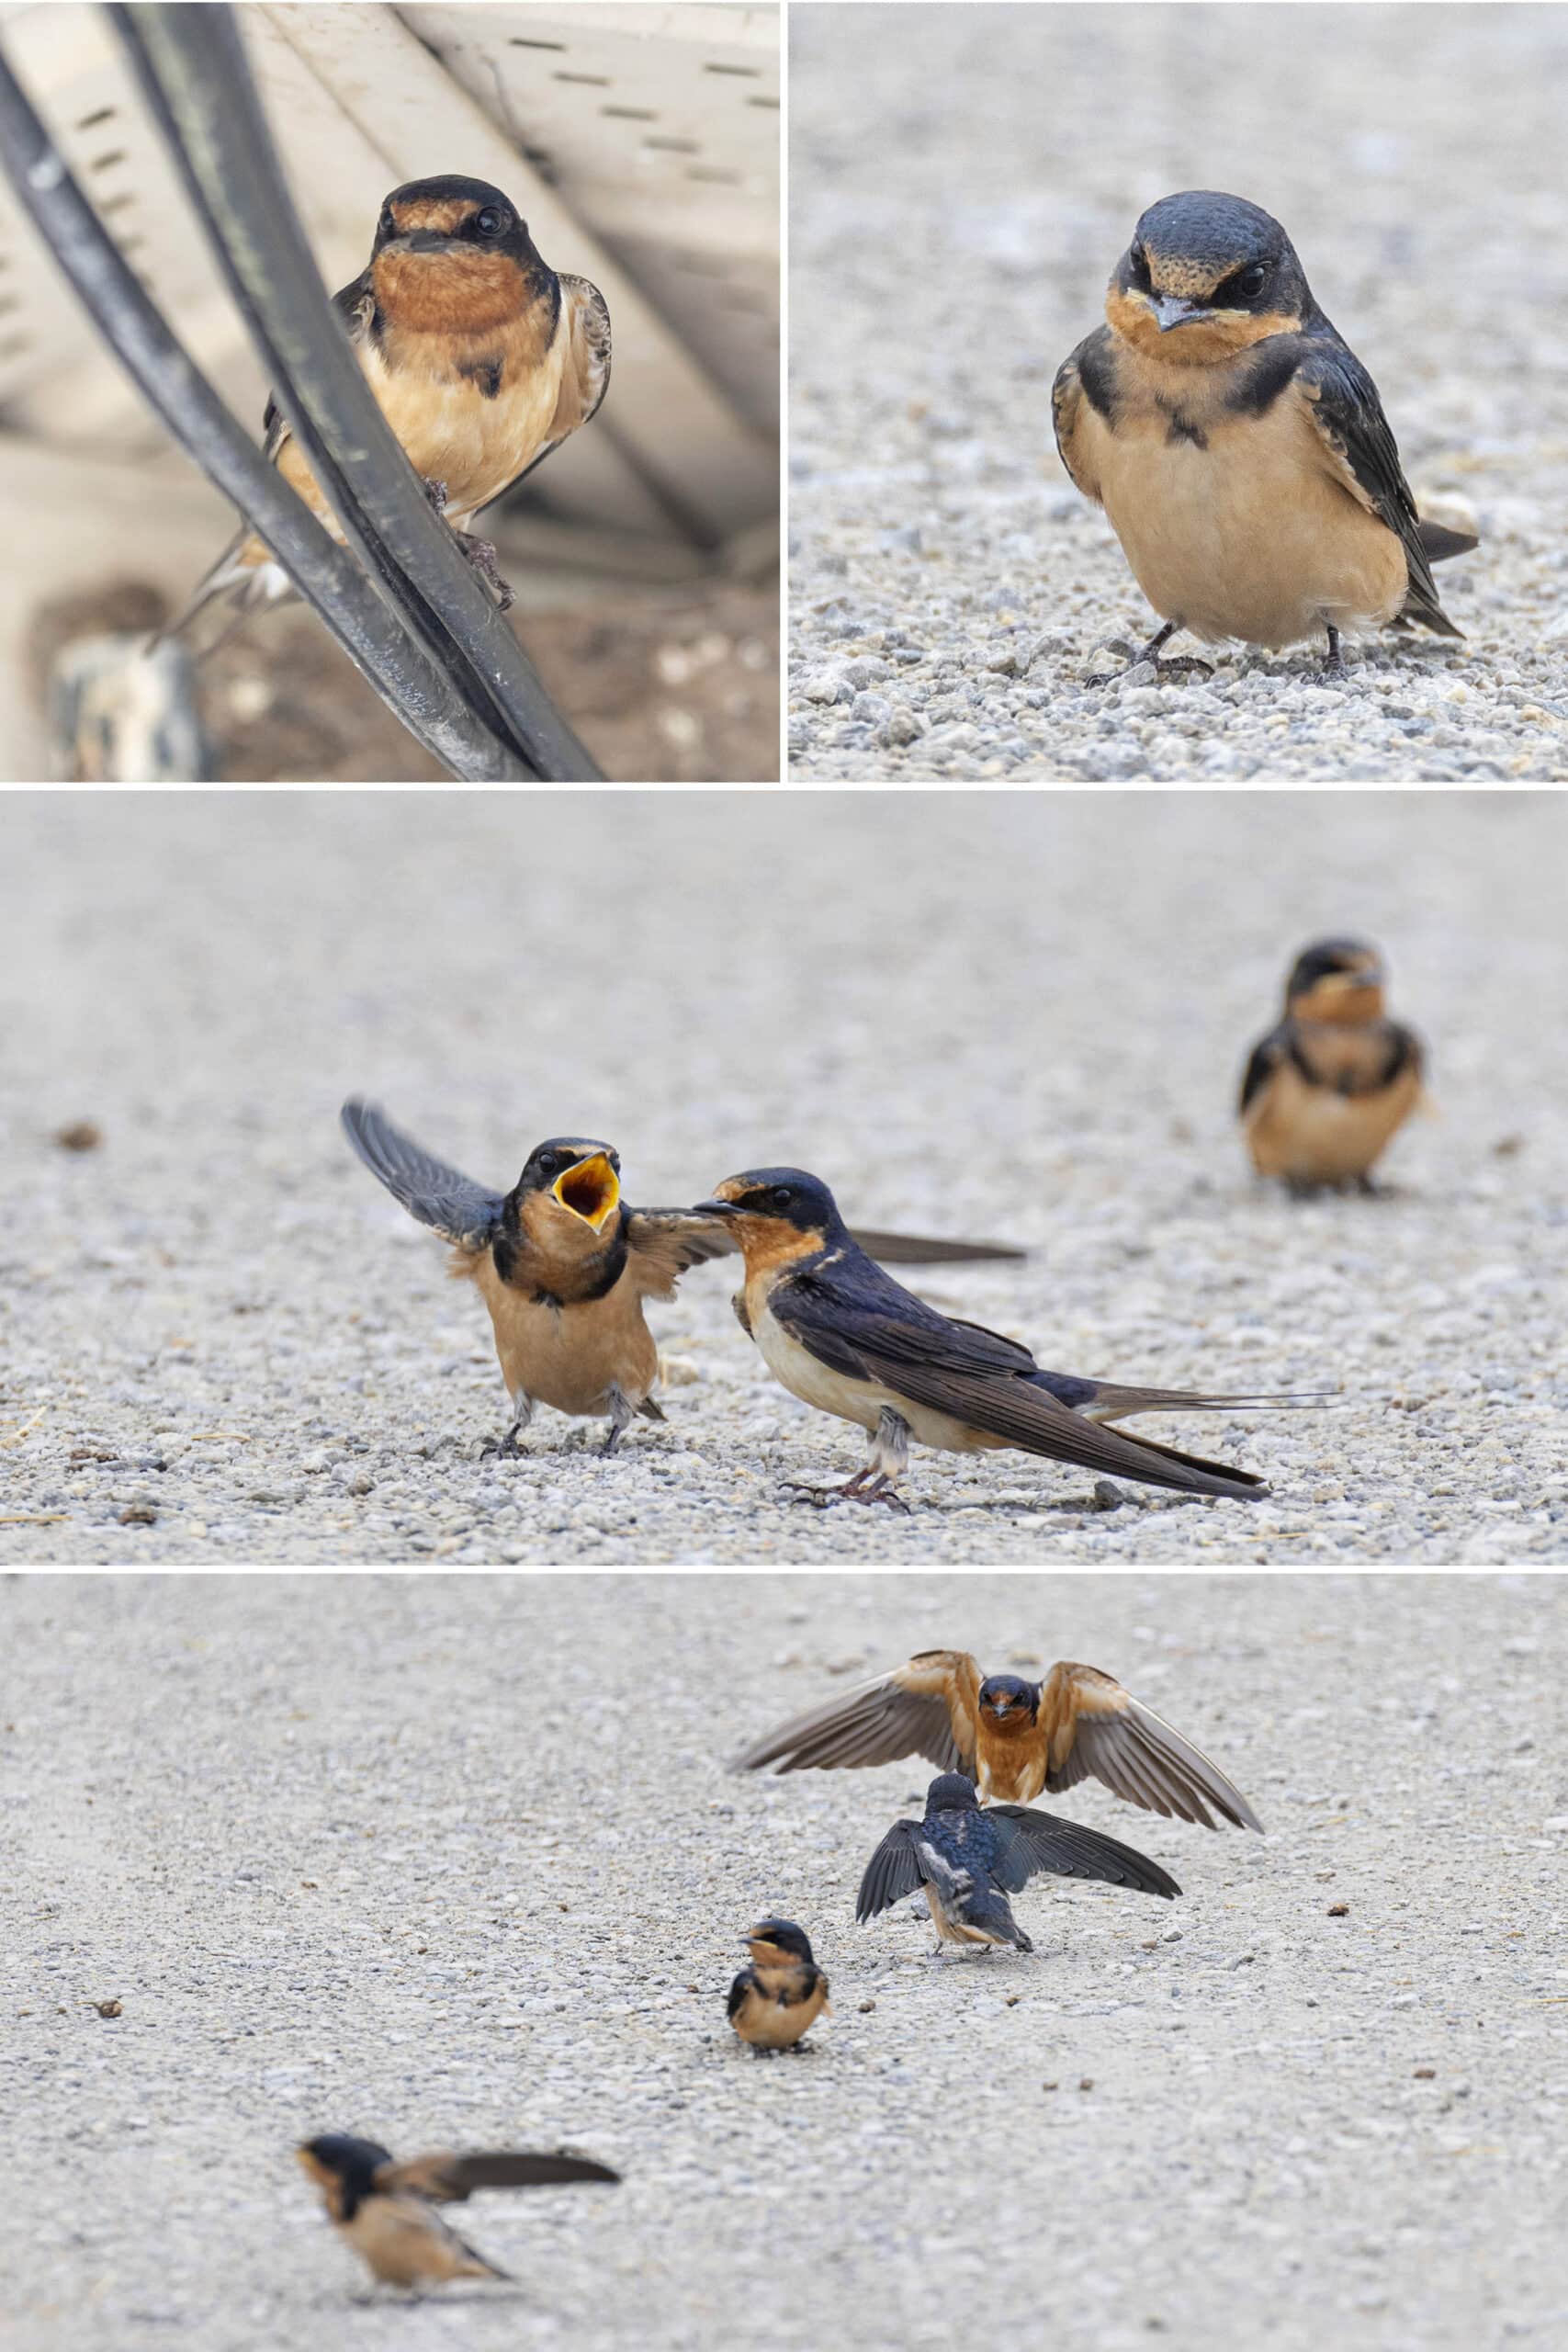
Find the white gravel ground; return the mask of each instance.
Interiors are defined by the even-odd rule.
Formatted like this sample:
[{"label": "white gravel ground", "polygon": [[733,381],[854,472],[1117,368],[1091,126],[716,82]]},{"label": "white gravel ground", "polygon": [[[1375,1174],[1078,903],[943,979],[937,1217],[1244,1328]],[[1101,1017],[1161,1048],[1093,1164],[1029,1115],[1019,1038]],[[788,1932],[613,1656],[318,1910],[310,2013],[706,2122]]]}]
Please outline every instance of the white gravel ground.
[{"label": "white gravel ground", "polygon": [[[738,2345],[909,2352],[1004,2338],[1082,2349],[1457,2352],[1563,2342],[1568,1996],[1562,1934],[1564,1589],[1559,1578],[26,1578],[0,1587],[11,1671],[6,1704],[5,2277],[14,2352],[275,2352],[275,2346],[711,2352]],[[970,1645],[992,1665],[1077,1655],[1104,1663],[1212,1749],[1258,1803],[1266,1839],[1158,1821],[1089,1786],[1054,1803],[1157,1857],[1186,1890],[1172,1905],[1045,1881],[1017,1898],[1035,1956],[930,1961],[931,1931],[900,1910],[857,1930],[854,1889],[874,1844],[926,1782],[925,1767],[731,1781],[716,1759],[825,1689],[935,1642]],[[522,2286],[465,2290],[414,2312],[355,2307],[360,2279],[291,2163],[292,2144],[323,2127],[367,2131],[404,2152],[445,2144],[577,2145],[625,2171],[620,2189],[484,2198],[457,2217]],[[743,1928],[774,1905],[805,1923],[833,1985],[814,2055],[759,2060],[728,2035],[723,2003]]]},{"label": "white gravel ground", "polygon": [[[1564,1319],[1568,1122],[1562,895],[1568,810],[1557,795],[461,796],[11,796],[0,803],[0,1544],[11,1560],[174,1564],[415,1561],[1001,1564],[1562,1560],[1568,1554]],[[586,1132],[620,1145],[632,1199],[689,1203],[736,1169],[787,1159],[819,1171],[863,1220],[1022,1240],[1031,1261],[916,1277],[943,1306],[1026,1337],[1055,1369],[1208,1387],[1337,1389],[1333,1410],[1146,1425],[1264,1472],[1274,1492],[1257,1507],[1129,1493],[1124,1508],[1095,1510],[1089,1476],[1018,1456],[913,1456],[909,1517],[789,1504],[784,1482],[843,1476],[863,1459],[860,1432],[808,1411],[778,1386],[729,1315],[729,1267],[699,1269],[652,1321],[683,1367],[663,1430],[640,1425],[611,1464],[593,1453],[603,1432],[541,1414],[518,1462],[478,1459],[507,1412],[482,1305],[348,1152],[335,1114],[349,1091],[365,1091],[479,1178],[507,1184],[543,1135]],[[1390,1197],[1296,1204],[1254,1184],[1231,1119],[1236,1075],[1304,938],[1364,928],[1392,956],[1396,1007],[1429,1036],[1439,1119],[1414,1121],[1387,1160]],[[84,1117],[102,1128],[101,1148],[73,1156],[51,1138]]]},{"label": "white gravel ground", "polygon": [[[1562,134],[1568,6],[803,6],[791,8],[791,762],[808,777],[1562,779],[1568,772],[1568,175]],[[1484,535],[1480,550],[1441,568],[1438,586],[1465,645],[1416,636],[1366,639],[1345,685],[1316,684],[1317,656],[1224,649],[1213,683],[1155,684],[1151,671],[1095,684],[1156,627],[1106,519],[1075,492],[1054,451],[1048,395],[1059,362],[1100,320],[1105,283],[1145,206],[1193,186],[1248,196],[1284,221],[1319,300],[1376,379],[1418,498],[1462,498]]]}]

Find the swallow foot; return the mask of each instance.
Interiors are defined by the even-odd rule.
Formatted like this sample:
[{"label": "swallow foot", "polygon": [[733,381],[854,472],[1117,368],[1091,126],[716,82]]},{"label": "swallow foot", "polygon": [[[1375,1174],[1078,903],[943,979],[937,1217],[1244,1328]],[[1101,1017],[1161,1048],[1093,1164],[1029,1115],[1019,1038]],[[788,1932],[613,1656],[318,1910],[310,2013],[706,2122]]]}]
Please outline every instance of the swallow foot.
[{"label": "swallow foot", "polygon": [[1348,681],[1349,673],[1341,648],[1339,633],[1334,626],[1325,623],[1328,646],[1323,662],[1314,675],[1316,683],[1322,686]]},{"label": "swallow foot", "polygon": [[494,597],[499,611],[504,612],[510,609],[514,600],[513,593],[500,572],[496,548],[491,541],[457,534],[458,543],[466,558],[485,582]]},{"label": "swallow foot", "polygon": [[839,1487],[821,1487],[797,1481],[791,1481],[784,1490],[795,1502],[808,1502],[820,1510],[831,1509],[839,1501],[847,1500],[868,1505],[885,1504],[911,1516],[911,1508],[898,1494],[885,1474],[863,1470]]},{"label": "swallow foot", "polygon": [[519,1458],[523,1452],[520,1428],[514,1425],[510,1427],[502,1437],[488,1439],[482,1442],[479,1451],[479,1459]]},{"label": "swallow foot", "polygon": [[443,479],[424,479],[423,482],[425,496],[438,516],[444,514],[449,498],[448,486]]}]

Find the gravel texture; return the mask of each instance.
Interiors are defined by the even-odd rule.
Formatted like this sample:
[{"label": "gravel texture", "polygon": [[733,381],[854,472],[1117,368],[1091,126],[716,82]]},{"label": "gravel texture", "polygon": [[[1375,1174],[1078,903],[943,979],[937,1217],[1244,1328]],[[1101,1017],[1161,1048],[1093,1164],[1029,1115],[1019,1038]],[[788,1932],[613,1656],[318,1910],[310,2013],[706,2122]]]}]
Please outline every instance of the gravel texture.
[{"label": "gravel texture", "polygon": [[[1005,2331],[1101,2352],[1241,2346],[1373,2352],[1561,2345],[1567,2322],[1568,1971],[1562,1966],[1564,1586],[1556,1577],[988,1578],[13,1578],[0,1597],[19,1670],[6,1710],[6,2275],[14,2352],[270,2352],[279,2345],[512,2347],[928,2347]],[[1121,1805],[1095,1783],[1052,1803],[1159,1859],[1186,1889],[1171,1905],[1046,1880],[1016,1898],[1036,1955],[931,1960],[931,1933],[902,1906],[863,1930],[851,1918],[863,1861],[930,1777],[919,1761],[859,1773],[728,1780],[716,1759],[844,1679],[953,1641],[998,1667],[1070,1655],[1100,1660],[1216,1754],[1258,1804],[1269,1836],[1213,1835]],[[456,2218],[522,2285],[455,2291],[416,2312],[356,2308],[359,2266],[336,2245],[290,2158],[298,2138],[328,2128],[367,2131],[394,2147],[571,2144],[624,2170],[621,2188],[480,2199]],[[803,1921],[832,1981],[833,2011],[802,2057],[756,2058],[728,2036],[722,2004],[745,1926],[775,1905]]]},{"label": "gravel texture", "polygon": [[[792,8],[791,762],[797,775],[835,779],[1040,775],[1090,779],[1561,779],[1568,775],[1568,181],[1561,136],[1568,10],[1549,6],[797,6]],[[1100,684],[1156,627],[1106,519],[1074,491],[1054,450],[1048,396],[1059,362],[1100,320],[1105,281],[1147,203],[1192,186],[1225,188],[1265,205],[1291,232],[1315,294],[1377,380],[1418,501],[1461,498],[1480,524],[1483,546],[1438,575],[1463,646],[1416,634],[1365,639],[1341,686],[1316,684],[1317,656],[1224,649],[1212,682],[1157,684],[1147,667]]]},{"label": "gravel texture", "polygon": [[[1563,1560],[1568,1555],[1563,1326],[1568,1143],[1562,896],[1568,808],[1556,795],[410,795],[11,796],[0,802],[0,1544],[10,1559],[146,1564],[376,1562],[989,1564]],[[1337,1390],[1334,1409],[1145,1425],[1265,1473],[1274,1491],[1258,1506],[1190,1501],[1129,1488],[1122,1508],[1097,1510],[1089,1476],[1018,1456],[914,1455],[906,1487],[916,1515],[790,1504],[784,1482],[843,1477],[863,1459],[860,1432],[807,1409],[778,1386],[729,1315],[730,1267],[698,1269],[651,1320],[673,1364],[666,1428],[638,1425],[614,1463],[597,1458],[601,1430],[541,1413],[520,1461],[478,1459],[507,1416],[481,1303],[352,1157],[335,1120],[346,1093],[367,1091],[474,1176],[505,1184],[547,1134],[604,1135],[621,1148],[632,1200],[690,1203],[736,1169],[790,1160],[823,1174],[863,1221],[1022,1240],[1031,1261],[915,1276],[942,1306],[1027,1338],[1053,1368],[1213,1388]],[[1231,1119],[1235,1079],[1303,939],[1365,929],[1393,957],[1395,1006],[1430,1038],[1438,1119],[1413,1121],[1388,1157],[1389,1197],[1296,1203],[1254,1184]],[[71,1121],[96,1122],[101,1144],[71,1153],[53,1137]]]}]

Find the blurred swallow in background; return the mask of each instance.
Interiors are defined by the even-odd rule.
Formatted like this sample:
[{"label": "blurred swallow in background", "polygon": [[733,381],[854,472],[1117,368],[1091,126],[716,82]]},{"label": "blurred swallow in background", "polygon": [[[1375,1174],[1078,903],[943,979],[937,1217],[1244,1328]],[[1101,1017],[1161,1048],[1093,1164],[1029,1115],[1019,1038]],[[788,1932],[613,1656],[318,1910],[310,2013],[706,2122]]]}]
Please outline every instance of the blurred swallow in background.
[{"label": "blurred swallow in background", "polygon": [[1163,1869],[1127,1846],[1075,1822],[1011,1804],[978,1807],[975,1785],[965,1775],[949,1772],[930,1783],[923,1820],[900,1820],[887,1832],[869,1861],[858,1893],[856,1918],[862,1925],[923,1887],[941,1942],[1011,1946],[1027,1954],[1033,1945],[1013,1917],[1008,1898],[1042,1872],[1101,1882],[1169,1899],[1182,1890]]},{"label": "blurred swallow in background", "polygon": [[[511,602],[489,542],[463,537],[475,514],[517,482],[597,412],[609,384],[611,354],[609,316],[602,295],[587,279],[552,271],[540,257],[518,212],[500,190],[479,180],[443,175],[405,184],[385,200],[365,272],[333,298],[373,394],[432,500],[506,608]],[[294,593],[287,573],[247,526],[219,559],[165,636],[182,629],[208,603],[221,598],[236,608],[236,619]],[[344,537],[275,400],[264,417],[265,453],[341,545]]]},{"label": "blurred swallow in background", "polygon": [[[633,1209],[621,1197],[619,1155],[610,1145],[583,1138],[553,1138],[536,1147],[511,1193],[494,1193],[427,1153],[373,1105],[354,1097],[341,1110],[343,1126],[359,1158],[411,1215],[455,1245],[449,1272],[476,1284],[491,1315],[500,1366],[514,1414],[508,1430],[485,1451],[514,1454],[536,1404],[546,1404],[570,1416],[609,1419],[606,1455],[636,1416],[664,1419],[653,1393],[659,1375],[658,1349],[643,1316],[646,1299],[671,1297],[682,1273],[738,1246],[727,1229],[692,1210]],[[1005,1245],[934,1241],[888,1234],[866,1234],[868,1248],[915,1262],[1021,1256]]]},{"label": "blurred swallow in background", "polygon": [[1010,1673],[982,1678],[976,1659],[962,1650],[929,1650],[781,1725],[736,1757],[728,1769],[739,1772],[775,1767],[778,1771],[875,1766],[918,1753],[945,1772],[962,1772],[976,1783],[980,1800],[1028,1803],[1043,1792],[1056,1794],[1092,1776],[1133,1805],[1216,1828],[1209,1808],[1235,1826],[1261,1832],[1262,1825],[1242,1793],[1199,1749],[1109,1674],[1085,1665],[1058,1661],[1039,1683]]},{"label": "blurred swallow in background", "polygon": [[1165,623],[1137,659],[1153,661],[1180,628],[1210,642],[1233,638],[1274,650],[1325,633],[1328,673],[1344,675],[1339,633],[1404,620],[1453,639],[1462,634],[1440,609],[1429,566],[1476,546],[1476,537],[1419,519],[1374,382],[1316,304],[1288,235],[1266,211],[1235,196],[1198,190],[1167,197],[1145,210],[1107,289],[1105,323],[1078,345],[1056,376],[1052,402],[1058,450],[1077,490],[1105,509],[1143,592]]},{"label": "blurred swallow in background", "polygon": [[1376,949],[1354,939],[1323,939],[1303,950],[1288,977],[1283,1019],[1254,1047],[1244,1073],[1238,1110],[1254,1168],[1263,1177],[1281,1177],[1294,1193],[1352,1182],[1371,1193],[1371,1169],[1398,1129],[1423,1100],[1424,1048],[1416,1033],[1386,1016],[1384,1005],[1385,973]]},{"label": "blurred swallow in background", "polygon": [[477,2189],[591,2182],[616,2184],[621,2177],[603,2164],[565,2154],[509,2152],[428,2154],[400,2165],[382,2145],[355,2136],[333,2133],[317,2137],[299,2146],[297,2159],[320,2191],[331,2222],[368,2267],[378,2283],[411,2290],[461,2278],[506,2279],[512,2276],[471,2247],[434,2210],[439,2203],[464,2201]]},{"label": "blurred swallow in background", "polygon": [[755,1924],[744,1939],[750,1951],[750,1963],[734,1977],[728,1998],[728,2017],[737,2035],[754,2049],[772,2051],[797,2048],[810,2025],[828,2009],[829,1979],[816,1964],[808,1938],[795,1922],[770,1917]]},{"label": "blurred swallow in background", "polygon": [[808,1404],[871,1432],[871,1456],[866,1467],[839,1488],[799,1490],[824,1504],[844,1498],[908,1508],[895,1491],[911,1439],[941,1450],[959,1452],[1010,1448],[1190,1494],[1250,1498],[1267,1490],[1261,1478],[1106,1426],[1149,1410],[1220,1410],[1298,1400],[1127,1386],[1042,1370],[1023,1344],[941,1313],[913,1295],[874,1264],[845,1227],[827,1185],[802,1170],[782,1168],[749,1171],[725,1181],[696,1212],[729,1227],[745,1255],[745,1282],[736,1304],[739,1317],[784,1385]]}]

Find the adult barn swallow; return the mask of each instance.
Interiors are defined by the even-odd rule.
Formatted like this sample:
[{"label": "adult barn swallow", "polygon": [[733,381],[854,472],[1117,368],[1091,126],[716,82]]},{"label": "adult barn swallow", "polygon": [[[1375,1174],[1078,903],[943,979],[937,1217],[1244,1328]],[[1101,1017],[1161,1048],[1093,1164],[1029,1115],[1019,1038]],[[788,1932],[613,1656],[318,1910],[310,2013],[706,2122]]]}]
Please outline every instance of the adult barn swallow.
[{"label": "adult barn swallow", "polygon": [[982,1678],[977,1662],[968,1652],[929,1650],[777,1727],[730,1761],[731,1772],[870,1767],[919,1753],[943,1771],[961,1771],[976,1783],[981,1800],[1028,1803],[1043,1792],[1055,1795],[1092,1776],[1130,1804],[1215,1828],[1209,1807],[1232,1825],[1261,1832],[1262,1825],[1242,1793],[1202,1752],[1111,1675],[1090,1666],[1058,1661],[1039,1683],[1010,1673]]},{"label": "adult barn swallow", "polygon": [[798,2047],[810,2024],[828,2010],[829,1979],[815,1962],[808,1938],[795,1923],[770,1917],[755,1924],[743,1939],[750,1949],[750,1963],[734,1977],[728,1998],[728,2015],[737,2035],[754,2049],[772,2051]]},{"label": "adult barn swallow", "polygon": [[297,2151],[298,2161],[320,2190],[330,2219],[379,2282],[408,2290],[460,2278],[509,2278],[510,2275],[469,2245],[435,2211],[437,2204],[466,2200],[476,2189],[591,2182],[617,2184],[620,2175],[598,2162],[558,2154],[435,2152],[400,2164],[378,2143],[351,2135],[331,2133],[303,2143]]},{"label": "adult barn swallow", "polygon": [[1052,393],[1057,448],[1077,490],[1105,509],[1143,592],[1165,623],[1138,658],[1152,660],[1179,628],[1211,641],[1236,638],[1273,650],[1326,632],[1328,673],[1344,674],[1339,633],[1405,619],[1453,639],[1462,635],[1439,607],[1430,564],[1475,547],[1476,537],[1419,519],[1374,382],[1315,302],[1284,228],[1256,205],[1229,195],[1197,190],[1167,197],[1145,211],[1107,288],[1106,321],[1062,365]]},{"label": "adult barn swallow", "polygon": [[[611,1145],[583,1138],[553,1137],[535,1148],[510,1193],[493,1192],[426,1152],[373,1105],[354,1097],[341,1110],[343,1126],[359,1158],[411,1215],[454,1244],[450,1272],[477,1285],[491,1316],[501,1370],[513,1408],[506,1434],[484,1451],[513,1455],[538,1403],[575,1417],[607,1417],[606,1455],[636,1416],[664,1419],[653,1394],[659,1373],[658,1349],[643,1315],[647,1299],[671,1297],[682,1272],[738,1246],[713,1219],[684,1209],[633,1209],[621,1199],[619,1155]],[[880,1253],[918,1261],[1022,1255],[1002,1245],[925,1240],[888,1234],[866,1234],[865,1245]]]},{"label": "adult barn swallow", "polygon": [[1106,1883],[1168,1899],[1182,1891],[1164,1870],[1129,1847],[1073,1821],[1020,1805],[995,1804],[980,1809],[974,1783],[963,1773],[948,1772],[931,1781],[922,1821],[897,1821],[879,1844],[865,1870],[857,1898],[856,1922],[863,1924],[923,1886],[941,1942],[1010,1945],[1028,1954],[1034,1947],[1013,1917],[1008,1898],[1041,1872]]},{"label": "adult barn swallow", "polygon": [[1423,1097],[1424,1047],[1415,1032],[1387,1016],[1384,1007],[1385,975],[1377,950],[1359,941],[1334,937],[1310,944],[1298,956],[1288,979],[1282,1020],[1253,1048],[1242,1081],[1238,1111],[1254,1166],[1259,1175],[1282,1177],[1293,1192],[1353,1182],[1371,1193],[1372,1166]]},{"label": "adult barn swallow", "polygon": [[[475,516],[596,413],[609,384],[611,356],[610,321],[603,296],[587,279],[554,271],[544,264],[516,208],[493,186],[458,175],[410,181],[391,193],[382,208],[367,267],[333,298],[371,390],[435,505],[460,536]],[[248,526],[226,548],[166,634],[183,628],[209,600],[226,597],[243,615],[294,594],[287,573]],[[275,401],[269,401],[264,420],[265,453],[341,545],[344,535]],[[458,539],[494,587],[503,610],[511,602],[489,541]]]},{"label": "adult barn swallow", "polygon": [[908,1508],[895,1491],[912,1439],[939,1449],[958,1452],[1011,1448],[1183,1492],[1248,1499],[1267,1490],[1261,1478],[1106,1426],[1148,1410],[1219,1410],[1283,1399],[1129,1386],[1043,1370],[1026,1347],[980,1326],[949,1317],[915,1297],[872,1261],[842,1222],[829,1187],[804,1170],[782,1168],[749,1171],[727,1180],[695,1211],[728,1227],[745,1255],[745,1282],[736,1304],[738,1317],[783,1385],[809,1405],[866,1428],[873,1441],[867,1466],[837,1489],[804,1489],[823,1504],[841,1498]]}]

